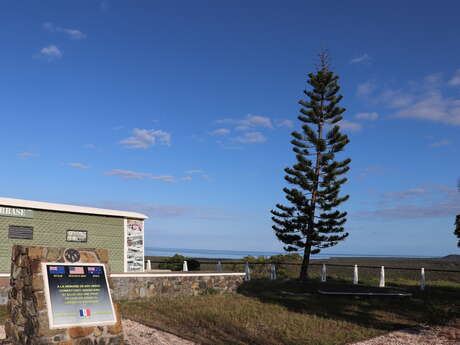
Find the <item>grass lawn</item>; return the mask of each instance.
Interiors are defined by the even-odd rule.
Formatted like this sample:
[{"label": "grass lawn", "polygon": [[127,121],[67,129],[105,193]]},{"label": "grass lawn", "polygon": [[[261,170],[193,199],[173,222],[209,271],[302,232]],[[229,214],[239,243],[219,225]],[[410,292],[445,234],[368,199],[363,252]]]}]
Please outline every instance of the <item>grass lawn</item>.
[{"label": "grass lawn", "polygon": [[[302,284],[294,280],[284,281],[254,280],[241,285],[238,295],[223,295],[209,294],[200,296],[173,298],[163,297],[149,300],[121,302],[123,316],[147,325],[161,329],[204,345],[333,345],[346,344],[365,339],[393,330],[420,324],[444,324],[454,319],[460,319],[460,284],[449,282],[432,283],[424,292],[418,291],[415,283],[404,282],[404,289],[413,293],[413,297],[380,297],[328,296],[315,294],[318,288],[333,290],[354,288],[349,284],[339,281],[323,283],[312,281],[307,284]],[[4,323],[6,316],[6,306],[0,306],[0,322]]]},{"label": "grass lawn", "polygon": [[283,345],[311,345],[345,344],[372,337],[389,331],[423,323],[442,324],[460,316],[460,284],[442,283],[430,287],[422,294],[413,286],[406,289],[414,293],[413,297],[387,297],[325,296],[314,293],[318,287],[337,289],[341,287],[351,287],[340,282],[328,282],[326,286],[314,281],[305,286],[295,281],[281,281],[255,280],[244,284],[240,289],[240,295],[207,295],[191,297],[171,298],[163,297],[146,301],[138,301],[122,302],[122,312],[125,317],[159,328],[204,345],[234,345],[238,344]]}]

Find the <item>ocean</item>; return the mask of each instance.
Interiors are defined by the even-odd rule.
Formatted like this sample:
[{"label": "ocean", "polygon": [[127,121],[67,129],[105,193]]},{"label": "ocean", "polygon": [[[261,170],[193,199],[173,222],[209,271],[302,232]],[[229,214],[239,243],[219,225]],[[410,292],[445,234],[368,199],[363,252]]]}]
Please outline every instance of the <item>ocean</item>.
[{"label": "ocean", "polygon": [[[145,256],[164,256],[166,257],[178,254],[188,257],[199,258],[205,258],[240,259],[246,256],[262,257],[261,256],[267,257],[280,254],[287,254],[287,252],[265,251],[239,250],[222,250],[200,249],[173,248],[145,247]],[[382,257],[386,258],[390,257],[399,258],[432,258],[437,256],[404,255],[378,254],[373,254],[341,253],[320,253],[311,257],[314,259],[326,259],[332,257]]]}]

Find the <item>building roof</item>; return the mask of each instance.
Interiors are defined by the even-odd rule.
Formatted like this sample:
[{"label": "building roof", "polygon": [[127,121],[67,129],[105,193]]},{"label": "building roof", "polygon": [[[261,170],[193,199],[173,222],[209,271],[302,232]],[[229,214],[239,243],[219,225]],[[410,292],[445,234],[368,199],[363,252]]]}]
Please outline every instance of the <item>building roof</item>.
[{"label": "building roof", "polygon": [[147,219],[148,217],[143,214],[135,212],[115,210],[71,205],[42,202],[18,199],[10,198],[6,198],[0,197],[0,205],[3,206],[23,208],[54,211],[74,213],[88,214],[110,216],[139,219]]}]

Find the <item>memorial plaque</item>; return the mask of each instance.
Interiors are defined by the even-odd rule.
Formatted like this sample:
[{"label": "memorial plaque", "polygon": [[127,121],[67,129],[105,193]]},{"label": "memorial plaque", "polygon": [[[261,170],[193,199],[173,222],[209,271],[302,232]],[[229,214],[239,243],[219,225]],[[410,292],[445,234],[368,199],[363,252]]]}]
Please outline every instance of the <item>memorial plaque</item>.
[{"label": "memorial plaque", "polygon": [[96,263],[51,263],[47,262],[42,264],[42,268],[48,312],[49,324],[51,329],[81,326],[112,325],[116,323],[116,318],[104,265]]}]

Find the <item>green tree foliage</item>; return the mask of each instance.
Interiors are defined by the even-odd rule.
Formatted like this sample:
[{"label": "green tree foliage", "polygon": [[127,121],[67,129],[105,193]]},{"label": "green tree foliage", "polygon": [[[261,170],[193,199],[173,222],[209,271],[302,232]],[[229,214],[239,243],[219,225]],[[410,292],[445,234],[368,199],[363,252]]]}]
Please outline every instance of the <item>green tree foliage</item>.
[{"label": "green tree foliage", "polygon": [[458,245],[459,248],[460,246],[460,215],[457,215],[456,218],[455,225],[456,227],[454,233],[458,238],[459,240],[457,245]]},{"label": "green tree foliage", "polygon": [[339,196],[340,188],[348,179],[340,177],[349,170],[350,159],[339,161],[335,160],[336,154],[342,151],[349,142],[347,135],[341,134],[339,124],[346,109],[337,106],[344,96],[338,94],[340,88],[337,82],[339,77],[329,70],[327,55],[323,53],[320,56],[320,64],[315,73],[308,74],[308,80],[311,90],[303,90],[307,98],[299,101],[301,108],[298,118],[302,125],[302,132],[293,132],[291,141],[297,162],[291,167],[285,169],[286,174],[285,179],[292,187],[283,189],[290,206],[285,206],[280,204],[276,204],[276,210],[272,210],[273,229],[278,239],[283,242],[287,251],[303,251],[303,256],[300,280],[308,280],[308,267],[311,254],[319,253],[321,249],[330,247],[337,244],[348,236],[343,227],[347,213],[335,209],[343,202],[347,200],[349,196]]},{"label": "green tree foliage", "polygon": [[194,259],[188,258],[184,256],[179,254],[175,254],[174,256],[166,258],[163,262],[158,265],[159,269],[168,269],[172,271],[182,271],[183,267],[183,262],[187,260],[187,266],[189,271],[199,271],[200,269],[200,262]]}]

